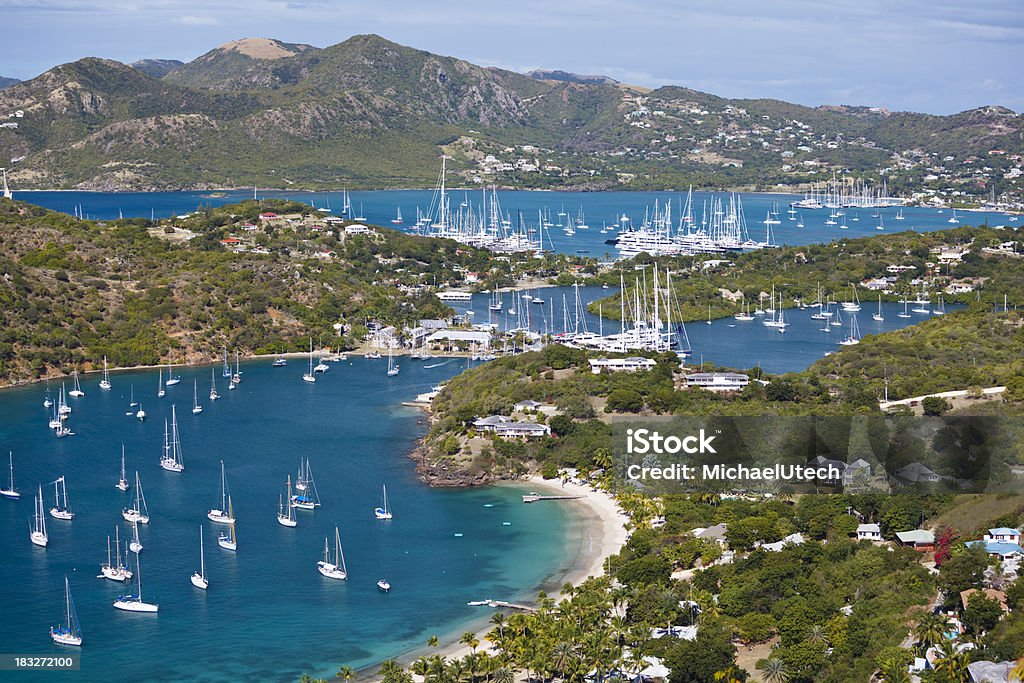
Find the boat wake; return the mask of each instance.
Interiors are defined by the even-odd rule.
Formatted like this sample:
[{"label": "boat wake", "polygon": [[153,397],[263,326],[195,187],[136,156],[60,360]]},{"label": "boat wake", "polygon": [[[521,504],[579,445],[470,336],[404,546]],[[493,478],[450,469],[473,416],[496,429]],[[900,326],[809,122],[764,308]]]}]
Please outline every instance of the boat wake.
[{"label": "boat wake", "polygon": [[453,361],[449,360],[448,360],[440,363],[431,364],[423,366],[425,370],[426,369],[429,369],[443,366],[448,364]]}]

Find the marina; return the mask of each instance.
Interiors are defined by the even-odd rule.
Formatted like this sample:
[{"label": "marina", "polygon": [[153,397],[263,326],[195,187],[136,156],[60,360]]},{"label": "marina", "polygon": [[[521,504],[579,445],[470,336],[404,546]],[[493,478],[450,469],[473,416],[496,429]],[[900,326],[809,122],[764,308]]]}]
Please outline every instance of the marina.
[{"label": "marina", "polygon": [[[846,229],[840,229],[828,210],[801,209],[792,213],[780,209],[807,198],[803,195],[767,193],[737,193],[732,195],[689,190],[649,192],[610,191],[586,193],[506,190],[488,191],[486,202],[481,189],[446,189],[447,216],[439,222],[436,190],[384,190],[347,192],[353,201],[364,206],[366,223],[422,234],[451,234],[471,221],[475,228],[462,230],[471,238],[475,234],[526,234],[516,241],[540,246],[545,250],[603,259],[616,259],[622,252],[613,243],[621,232],[627,232],[649,226],[648,236],[671,227],[673,234],[688,237],[688,243],[699,244],[705,237],[718,238],[729,248],[756,248],[756,243],[770,241],[778,246],[810,244],[878,234],[871,212],[878,212],[885,224],[896,226],[885,231],[932,231],[950,228],[949,213],[939,208],[897,205],[850,210],[862,215],[852,216]],[[134,192],[28,191],[15,193],[19,199],[51,209],[99,220],[134,217],[163,219],[189,213],[202,204],[221,205],[251,199],[254,193],[250,190],[226,190],[221,197],[205,197],[203,192]],[[291,199],[307,204],[324,202],[325,196],[332,205],[343,206],[343,192],[315,192],[258,190],[258,198]],[[959,225],[1020,225],[1020,216],[994,212],[959,212]],[[568,221],[575,221],[582,209],[589,228],[564,230]],[[402,224],[394,223],[397,205],[405,217],[412,217]],[[740,217],[746,226],[746,238],[735,230]],[[556,215],[560,206],[573,207],[562,217]],[[543,240],[529,233],[530,226],[543,234]],[[764,224],[763,215],[778,223]],[[332,215],[352,220],[339,212]]]}]

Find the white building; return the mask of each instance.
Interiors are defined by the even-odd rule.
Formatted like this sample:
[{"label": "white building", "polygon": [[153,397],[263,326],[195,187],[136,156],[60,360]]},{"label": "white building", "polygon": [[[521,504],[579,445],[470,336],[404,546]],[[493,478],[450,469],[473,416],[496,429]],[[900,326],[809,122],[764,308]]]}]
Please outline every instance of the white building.
[{"label": "white building", "polygon": [[740,391],[749,384],[749,376],[745,374],[725,372],[713,372],[709,373],[694,373],[685,377],[687,388],[701,388],[713,391]]},{"label": "white building", "polygon": [[859,540],[880,541],[882,538],[879,525],[875,523],[869,524],[861,524],[856,528],[857,539]]},{"label": "white building", "polygon": [[510,417],[498,415],[491,416],[474,420],[473,426],[480,431],[494,433],[497,437],[508,438],[522,438],[526,439],[550,435],[550,426],[529,422],[521,422],[514,420]]},{"label": "white building", "polygon": [[657,362],[652,359],[641,357],[630,357],[626,358],[616,358],[610,359],[606,358],[590,359],[589,362],[593,374],[599,374],[604,371],[607,372],[616,372],[623,371],[627,372],[648,371],[655,367]]}]

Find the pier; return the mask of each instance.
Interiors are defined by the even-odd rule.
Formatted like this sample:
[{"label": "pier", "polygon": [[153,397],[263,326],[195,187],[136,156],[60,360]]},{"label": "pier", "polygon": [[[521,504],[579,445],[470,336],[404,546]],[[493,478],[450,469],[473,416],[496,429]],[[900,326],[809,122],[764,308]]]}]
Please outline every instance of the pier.
[{"label": "pier", "polygon": [[583,498],[579,495],[543,495],[536,493],[532,493],[522,496],[523,503],[532,503],[541,501],[560,500],[569,500]]},{"label": "pier", "polygon": [[516,610],[528,613],[535,613],[537,610],[533,607],[521,604],[513,603],[505,601],[488,599],[488,600],[475,601],[466,603],[471,606],[487,606],[493,608],[503,608]]}]

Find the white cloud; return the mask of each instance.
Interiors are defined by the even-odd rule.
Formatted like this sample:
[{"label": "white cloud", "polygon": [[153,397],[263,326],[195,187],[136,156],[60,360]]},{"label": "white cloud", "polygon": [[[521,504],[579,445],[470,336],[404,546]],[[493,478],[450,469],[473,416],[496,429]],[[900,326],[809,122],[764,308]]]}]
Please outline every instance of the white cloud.
[{"label": "white cloud", "polygon": [[195,26],[207,26],[216,25],[219,23],[216,18],[208,16],[203,16],[187,15],[176,19],[176,22],[184,25]]}]

